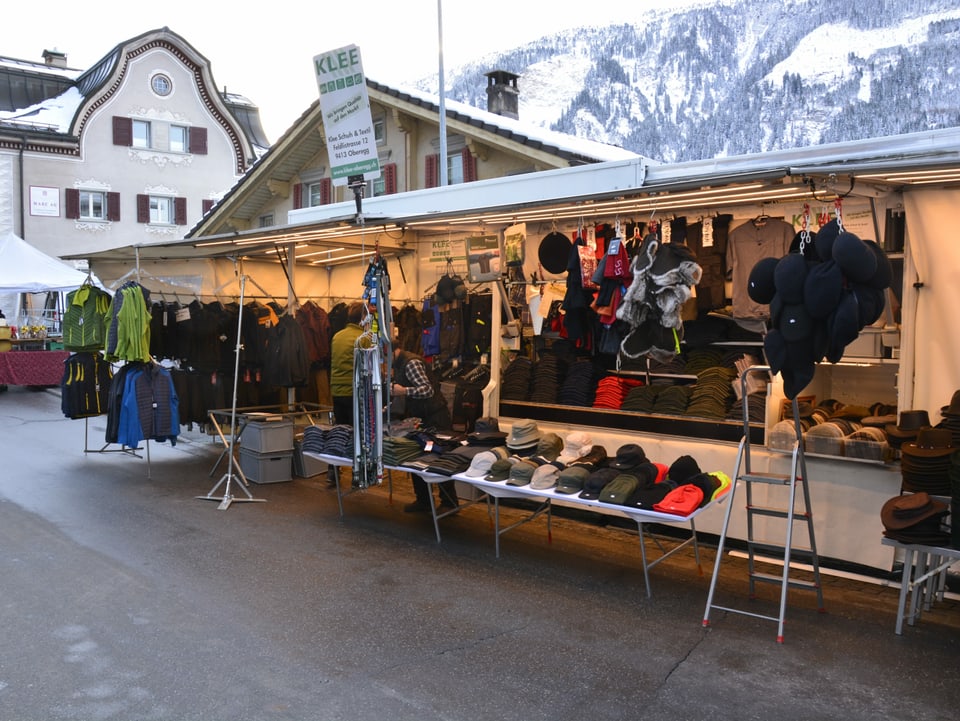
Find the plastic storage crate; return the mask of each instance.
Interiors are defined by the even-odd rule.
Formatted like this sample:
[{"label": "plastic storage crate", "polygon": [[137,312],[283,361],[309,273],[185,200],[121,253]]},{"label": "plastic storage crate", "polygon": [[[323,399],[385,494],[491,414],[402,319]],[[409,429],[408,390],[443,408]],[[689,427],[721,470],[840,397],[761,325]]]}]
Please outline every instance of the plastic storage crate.
[{"label": "plastic storage crate", "polygon": [[240,440],[240,447],[261,454],[273,454],[279,452],[288,452],[293,450],[294,444],[293,421],[251,421],[243,429]]},{"label": "plastic storage crate", "polygon": [[292,481],[292,451],[266,454],[259,454],[241,447],[240,452],[240,468],[244,476],[248,481],[260,484]]},{"label": "plastic storage crate", "polygon": [[293,456],[293,466],[295,475],[302,478],[308,478],[322,474],[327,472],[328,468],[327,463],[308,454],[304,454],[300,442],[296,440]]}]

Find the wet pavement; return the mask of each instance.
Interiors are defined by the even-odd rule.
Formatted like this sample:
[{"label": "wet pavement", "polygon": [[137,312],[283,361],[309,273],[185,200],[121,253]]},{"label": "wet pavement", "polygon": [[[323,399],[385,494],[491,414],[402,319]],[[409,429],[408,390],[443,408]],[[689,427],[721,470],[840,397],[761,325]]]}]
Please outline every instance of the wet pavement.
[{"label": "wet pavement", "polygon": [[[132,719],[317,719],[321,720],[616,719],[954,719],[960,706],[960,603],[950,598],[895,636],[897,586],[824,575],[825,613],[818,613],[813,593],[791,590],[784,644],[776,643],[776,622],[713,610],[709,628],[701,625],[715,549],[703,545],[703,576],[687,550],[651,570],[652,598],[645,594],[635,531],[554,515],[551,542],[543,518],[505,534],[495,559],[491,521],[481,504],[441,521],[442,544],[436,543],[430,517],[401,512],[413,495],[407,478],[345,497],[343,518],[324,476],[250,488],[264,503],[234,503],[222,511],[216,501],[201,500],[224,474],[224,465],[210,474],[221,447],[197,430],[185,431],[176,445],[150,443],[150,460],[103,448],[105,416],[84,421],[63,418],[58,391],[11,387],[0,395],[0,625],[0,721]],[[723,563],[717,600],[775,615],[778,588],[760,587],[760,599],[748,600],[743,560],[733,558]],[[506,508],[507,523],[521,517],[520,509]]]}]

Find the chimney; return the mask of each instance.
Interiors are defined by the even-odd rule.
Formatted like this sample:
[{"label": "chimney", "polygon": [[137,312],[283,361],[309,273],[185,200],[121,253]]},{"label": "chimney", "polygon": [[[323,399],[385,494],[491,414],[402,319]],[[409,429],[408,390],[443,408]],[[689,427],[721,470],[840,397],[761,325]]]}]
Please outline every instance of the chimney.
[{"label": "chimney", "polygon": [[63,68],[67,68],[67,57],[65,53],[55,50],[44,49],[42,56],[47,67]]},{"label": "chimney", "polygon": [[488,78],[487,95],[487,108],[489,112],[502,116],[518,120],[519,100],[519,91],[517,85],[518,75],[502,70],[497,70],[484,74]]}]

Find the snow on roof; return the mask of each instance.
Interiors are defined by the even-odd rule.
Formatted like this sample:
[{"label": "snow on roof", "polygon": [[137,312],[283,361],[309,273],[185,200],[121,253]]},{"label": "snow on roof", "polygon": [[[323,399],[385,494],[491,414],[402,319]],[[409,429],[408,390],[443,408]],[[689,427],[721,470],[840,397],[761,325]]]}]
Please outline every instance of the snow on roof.
[{"label": "snow on roof", "polygon": [[19,69],[35,73],[40,73],[58,76],[71,80],[74,80],[82,74],[82,70],[70,68],[62,68],[41,63],[2,56],[0,56],[0,67]]},{"label": "snow on roof", "polygon": [[[446,109],[504,129],[532,140],[576,154],[603,161],[621,160],[641,157],[636,153],[608,144],[577,137],[486,111],[461,102],[447,99],[445,103]],[[436,105],[440,102],[437,96],[414,89],[391,85],[385,87],[391,87],[420,101]]]},{"label": "snow on roof", "polygon": [[0,122],[21,125],[31,128],[47,130],[54,130],[61,133],[69,133],[70,125],[83,98],[78,88],[72,87],[60,95],[46,100],[27,108],[11,111],[0,112]]}]

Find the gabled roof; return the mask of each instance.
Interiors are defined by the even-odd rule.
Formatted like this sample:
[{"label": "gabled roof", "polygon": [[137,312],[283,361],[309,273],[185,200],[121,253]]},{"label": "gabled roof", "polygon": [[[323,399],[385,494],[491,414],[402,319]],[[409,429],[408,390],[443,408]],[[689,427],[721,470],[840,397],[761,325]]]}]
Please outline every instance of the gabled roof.
[{"label": "gabled roof", "polygon": [[[185,235],[189,238],[209,233],[222,232],[233,219],[250,222],[258,216],[273,194],[276,183],[288,183],[306,167],[307,162],[324,149],[325,142],[321,131],[322,115],[316,99],[287,131],[230,190],[198,224]],[[448,132],[455,132],[504,146],[514,145],[518,153],[545,158],[556,168],[640,158],[637,154],[617,147],[564,134],[485,111],[454,101],[445,101]],[[371,101],[429,120],[439,120],[439,100],[428,94],[413,90],[394,88],[367,78],[368,91]]]},{"label": "gabled roof", "polygon": [[[59,135],[62,140],[78,139],[86,119],[118,86],[127,62],[138,54],[157,46],[163,46],[192,70],[197,84],[210,112],[234,139],[238,149],[238,172],[243,172],[254,155],[262,154],[269,145],[261,126],[256,106],[242,96],[217,92],[208,60],[180,36],[164,27],[121,42],[86,71],[50,67],[37,63],[0,58],[0,129],[7,128],[42,142],[44,138]],[[9,93],[9,101],[3,97],[4,88],[17,86],[18,75],[30,75],[32,92]],[[238,124],[243,137],[239,137],[233,128]]]}]

